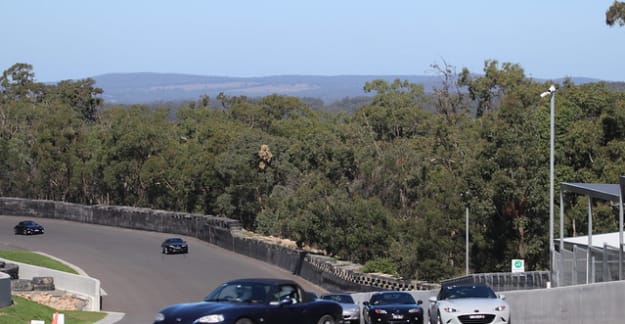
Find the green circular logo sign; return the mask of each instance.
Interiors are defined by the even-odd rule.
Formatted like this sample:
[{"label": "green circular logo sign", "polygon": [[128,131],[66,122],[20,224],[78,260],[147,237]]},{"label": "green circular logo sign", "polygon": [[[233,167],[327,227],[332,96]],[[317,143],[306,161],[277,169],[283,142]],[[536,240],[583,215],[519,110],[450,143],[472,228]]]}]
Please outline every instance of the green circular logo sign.
[{"label": "green circular logo sign", "polygon": [[515,268],[521,268],[522,266],[522,261],[520,260],[515,260],[514,265]]}]

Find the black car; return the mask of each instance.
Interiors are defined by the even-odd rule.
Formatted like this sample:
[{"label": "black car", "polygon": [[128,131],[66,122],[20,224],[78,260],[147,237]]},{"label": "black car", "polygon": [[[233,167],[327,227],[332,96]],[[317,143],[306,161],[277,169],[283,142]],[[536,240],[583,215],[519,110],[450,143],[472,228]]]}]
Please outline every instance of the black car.
[{"label": "black car", "polygon": [[335,324],[339,322],[342,316],[342,308],[338,303],[325,300],[317,299],[315,295],[302,289],[297,283],[291,280],[279,279],[252,278],[229,281],[219,286],[202,301],[193,303],[174,304],[164,308],[156,315],[154,324],[198,324],[205,323],[228,324]]},{"label": "black car", "polygon": [[165,254],[184,253],[188,253],[189,251],[187,242],[181,238],[173,237],[175,238],[167,238],[161,245],[161,253]]},{"label": "black car", "polygon": [[380,292],[376,292],[371,295],[370,300],[363,303],[363,316],[365,324],[417,324],[423,324],[424,318],[424,311],[421,305],[422,301],[416,301],[410,293],[398,291],[384,291]]},{"label": "black car", "polygon": [[15,226],[14,227],[15,234],[31,235],[36,234],[44,234],[44,227],[41,225],[31,220],[24,220],[26,221],[21,221]]}]

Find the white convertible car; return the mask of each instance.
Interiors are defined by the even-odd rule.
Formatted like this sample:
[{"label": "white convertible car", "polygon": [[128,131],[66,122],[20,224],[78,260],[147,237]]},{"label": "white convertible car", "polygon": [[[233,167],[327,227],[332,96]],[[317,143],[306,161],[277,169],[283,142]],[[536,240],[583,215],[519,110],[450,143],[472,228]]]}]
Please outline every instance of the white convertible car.
[{"label": "white convertible car", "polygon": [[428,310],[429,320],[431,324],[490,324],[510,323],[510,308],[504,296],[498,296],[489,286],[482,284],[464,284],[460,285],[452,285],[442,287],[437,296],[429,298],[430,304]]}]

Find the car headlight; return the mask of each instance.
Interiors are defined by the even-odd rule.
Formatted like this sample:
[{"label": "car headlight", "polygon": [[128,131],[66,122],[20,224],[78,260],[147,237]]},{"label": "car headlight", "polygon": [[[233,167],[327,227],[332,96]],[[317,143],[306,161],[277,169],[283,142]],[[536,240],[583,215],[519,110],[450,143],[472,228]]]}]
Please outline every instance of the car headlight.
[{"label": "car headlight", "polygon": [[165,319],[165,317],[163,313],[157,313],[155,317],[155,321],[157,322],[166,320]]},{"label": "car headlight", "polygon": [[356,308],[351,308],[343,309],[343,314],[347,314],[345,315],[352,314],[356,314],[356,315],[360,313],[359,308],[355,307]]},{"label": "car headlight", "polygon": [[411,313],[420,313],[421,311],[421,309],[417,308],[412,308],[411,310],[410,308],[408,312]]},{"label": "car headlight", "polygon": [[448,307],[444,307],[443,309],[445,312],[452,313],[457,311],[456,309],[450,306],[446,306]]},{"label": "car headlight", "polygon": [[212,315],[207,315],[199,318],[193,323],[219,323],[224,321],[224,316],[221,314],[210,314]]},{"label": "car headlight", "polygon": [[375,308],[374,313],[379,314],[387,314],[387,311],[383,309],[376,309]]},{"label": "car headlight", "polygon": [[506,305],[500,305],[496,307],[495,310],[498,311],[504,311],[506,309]]}]

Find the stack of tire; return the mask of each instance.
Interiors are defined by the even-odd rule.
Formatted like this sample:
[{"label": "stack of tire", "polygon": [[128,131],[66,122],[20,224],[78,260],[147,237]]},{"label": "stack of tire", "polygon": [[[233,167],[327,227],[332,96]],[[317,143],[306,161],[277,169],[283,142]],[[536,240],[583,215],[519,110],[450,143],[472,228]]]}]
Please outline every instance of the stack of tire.
[{"label": "stack of tire", "polygon": [[19,266],[15,264],[9,263],[3,262],[5,261],[0,261],[0,272],[2,272],[8,274],[11,278],[12,279],[18,279],[18,276]]}]

